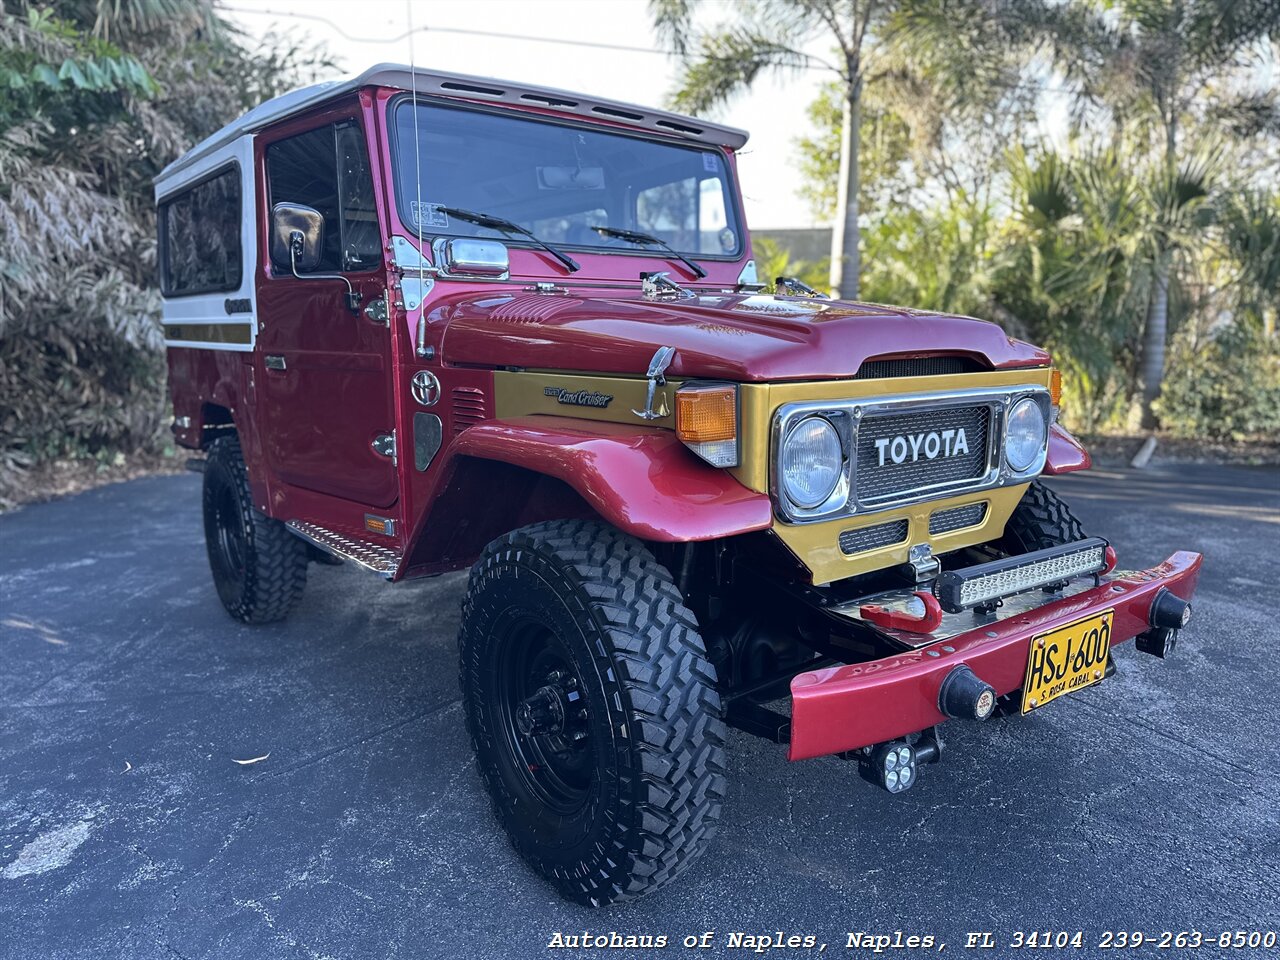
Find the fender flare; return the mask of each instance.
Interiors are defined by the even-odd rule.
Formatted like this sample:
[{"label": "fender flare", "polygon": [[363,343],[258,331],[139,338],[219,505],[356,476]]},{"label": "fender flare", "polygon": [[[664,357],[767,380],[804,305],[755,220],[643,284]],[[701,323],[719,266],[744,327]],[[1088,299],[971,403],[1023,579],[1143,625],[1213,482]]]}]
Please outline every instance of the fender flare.
[{"label": "fender flare", "polygon": [[454,443],[451,454],[503,462],[557,478],[572,487],[595,512],[612,525],[640,539],[663,542],[702,541],[762,530],[772,526],[772,505],[767,495],[749,489],[727,471],[701,462],[667,429],[537,415],[480,423],[467,429]]},{"label": "fender flare", "polygon": [[1048,475],[1058,475],[1088,469],[1092,466],[1092,460],[1088,452],[1077,439],[1059,424],[1053,423],[1050,428],[1046,461],[1044,473]]}]

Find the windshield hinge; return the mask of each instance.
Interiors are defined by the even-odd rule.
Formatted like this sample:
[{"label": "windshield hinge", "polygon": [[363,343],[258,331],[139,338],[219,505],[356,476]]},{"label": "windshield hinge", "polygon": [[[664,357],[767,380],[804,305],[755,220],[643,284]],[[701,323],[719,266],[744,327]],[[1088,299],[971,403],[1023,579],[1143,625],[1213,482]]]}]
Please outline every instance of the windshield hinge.
[{"label": "windshield hinge", "polygon": [[801,296],[812,298],[829,299],[826,295],[818,291],[797,278],[788,276],[778,276],[775,280],[775,292],[782,295]]},{"label": "windshield hinge", "polygon": [[662,301],[693,299],[697,295],[672,280],[667,272],[641,272],[642,294],[646,299]]}]

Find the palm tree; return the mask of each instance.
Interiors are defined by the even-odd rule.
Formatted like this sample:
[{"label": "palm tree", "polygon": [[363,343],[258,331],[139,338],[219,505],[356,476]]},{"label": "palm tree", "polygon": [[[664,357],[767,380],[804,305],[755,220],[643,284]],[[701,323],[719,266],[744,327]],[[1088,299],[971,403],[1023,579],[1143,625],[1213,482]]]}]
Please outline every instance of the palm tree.
[{"label": "palm tree", "polygon": [[[861,178],[859,142],[865,89],[870,85],[894,90],[900,110],[905,117],[935,127],[948,110],[986,103],[1010,89],[1017,67],[1005,28],[1019,21],[1007,18],[991,0],[738,0],[729,7],[730,19],[706,34],[693,27],[697,0],[650,0],[651,15],[671,51],[685,60],[673,106],[696,113],[718,106],[749,86],[764,72],[816,69],[831,75],[840,95],[839,167],[830,261],[831,293],[850,300],[858,296],[860,273],[859,189]],[[829,57],[816,56],[808,50],[825,41],[833,52]]]},{"label": "palm tree", "polygon": [[[1107,105],[1127,131],[1149,129],[1148,147],[1162,159],[1169,203],[1177,203],[1179,172],[1186,146],[1182,133],[1189,119],[1213,113],[1225,119],[1251,117],[1254,126],[1275,116],[1274,92],[1251,93],[1230,82],[1250,63],[1269,56],[1268,43],[1280,42],[1280,5],[1273,0],[1093,0],[1086,4],[1060,4],[1044,1],[1020,6],[1024,24],[1053,40],[1057,61],[1068,79],[1076,82],[1084,99]],[[1152,288],[1147,302],[1141,362],[1143,428],[1151,429],[1159,425],[1153,405],[1164,377],[1168,333],[1170,276],[1174,268],[1174,241],[1168,237],[1157,246]],[[1228,132],[1233,124],[1223,122],[1219,128]]]}]

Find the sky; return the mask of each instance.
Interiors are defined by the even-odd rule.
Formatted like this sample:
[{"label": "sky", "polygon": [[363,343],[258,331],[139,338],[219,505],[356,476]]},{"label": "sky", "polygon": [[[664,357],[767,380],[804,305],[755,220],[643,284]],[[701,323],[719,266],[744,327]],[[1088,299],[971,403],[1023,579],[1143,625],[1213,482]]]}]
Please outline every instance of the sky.
[{"label": "sky", "polygon": [[[341,68],[337,73],[358,72],[377,62],[410,62],[410,40],[404,37],[413,21],[413,62],[422,67],[550,86],[660,108],[677,83],[678,62],[660,51],[644,0],[314,0],[227,0],[222,9],[251,39],[286,31],[299,40],[310,38],[322,45]],[[834,75],[818,70],[808,70],[763,78],[730,105],[706,117],[750,130],[751,139],[739,155],[739,168],[748,222],[754,230],[814,226],[806,204],[796,197],[796,140],[812,131],[805,112],[823,82]],[[706,0],[704,16],[714,20],[728,0]],[[516,35],[515,39],[447,31],[477,31]],[[577,42],[643,49],[643,51],[580,46]],[[554,38],[576,44],[542,42],[533,38]],[[827,53],[820,43],[810,52],[820,56]]]}]

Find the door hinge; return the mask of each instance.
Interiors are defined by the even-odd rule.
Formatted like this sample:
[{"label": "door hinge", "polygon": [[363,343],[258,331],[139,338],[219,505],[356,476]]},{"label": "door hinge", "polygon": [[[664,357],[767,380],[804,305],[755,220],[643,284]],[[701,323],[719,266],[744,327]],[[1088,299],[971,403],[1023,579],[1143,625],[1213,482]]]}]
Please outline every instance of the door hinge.
[{"label": "door hinge", "polygon": [[393,428],[392,433],[379,435],[371,442],[371,446],[375,453],[384,456],[389,457],[394,465],[398,465],[397,452],[396,432]]},{"label": "door hinge", "polygon": [[388,322],[388,313],[387,302],[385,298],[377,298],[369,302],[364,309],[364,313],[367,318],[372,321],[386,326]]}]

